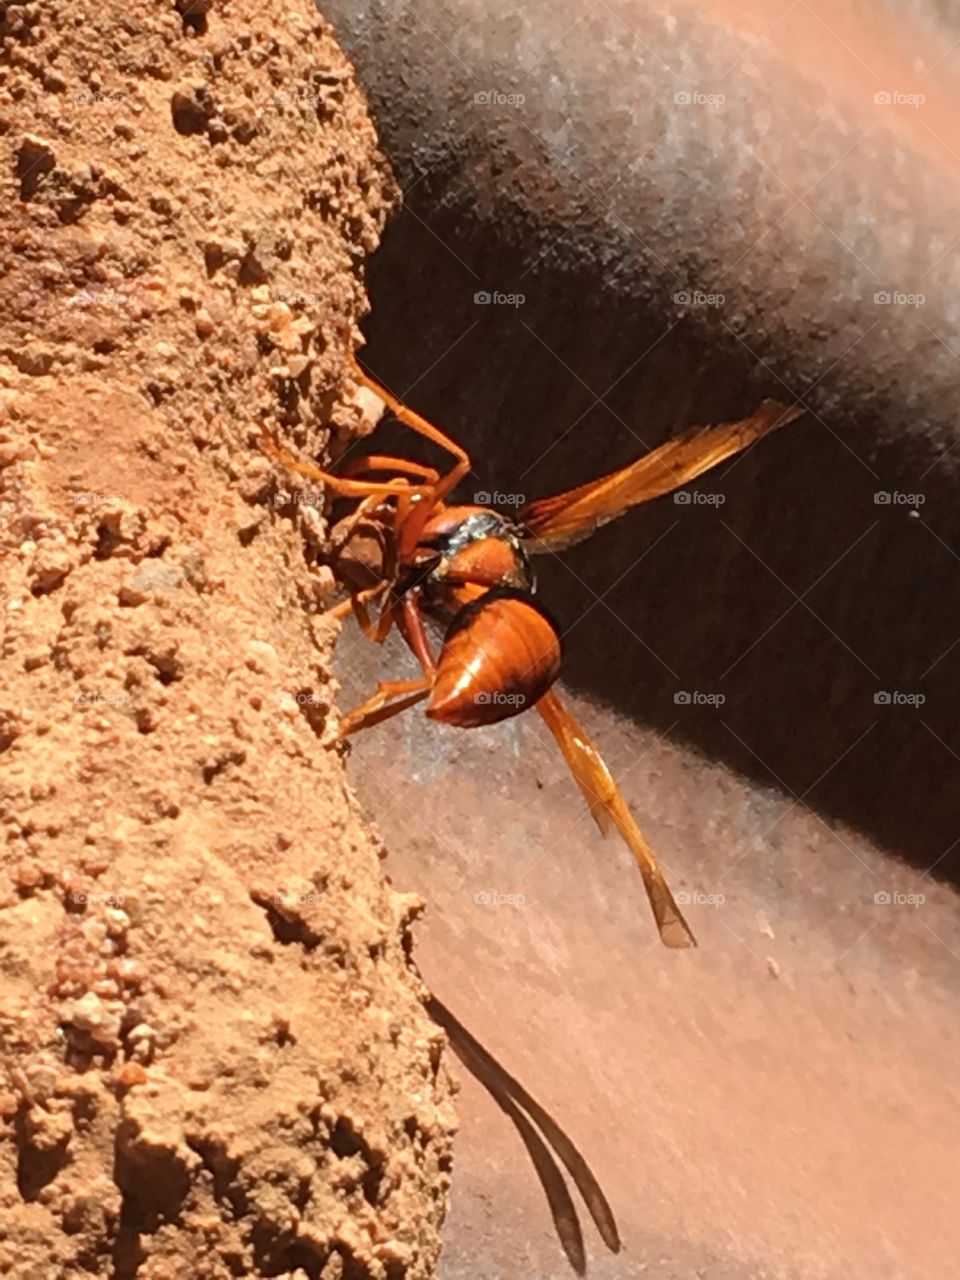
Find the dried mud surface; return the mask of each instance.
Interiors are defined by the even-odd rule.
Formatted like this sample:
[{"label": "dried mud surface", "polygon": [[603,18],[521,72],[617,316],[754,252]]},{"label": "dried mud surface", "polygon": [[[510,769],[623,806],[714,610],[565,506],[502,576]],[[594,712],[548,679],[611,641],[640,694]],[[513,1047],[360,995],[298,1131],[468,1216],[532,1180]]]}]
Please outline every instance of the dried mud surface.
[{"label": "dried mud surface", "polygon": [[377,845],[344,782],[341,759],[320,740],[331,707],[330,628],[318,618],[330,585],[302,555],[325,537],[319,512],[293,502],[257,443],[262,420],[310,454],[364,426],[360,407],[344,395],[343,354],[366,303],[358,269],[377,241],[394,192],[350,70],[308,0],[101,4],[0,4],[3,212],[0,222],[0,818],[3,822],[0,873],[0,1273],[27,1280],[74,1274],[142,1280],[267,1276],[392,1280],[433,1275],[447,1190],[452,1117],[440,1032],[427,1020],[409,957],[408,927],[420,904],[386,886]]}]

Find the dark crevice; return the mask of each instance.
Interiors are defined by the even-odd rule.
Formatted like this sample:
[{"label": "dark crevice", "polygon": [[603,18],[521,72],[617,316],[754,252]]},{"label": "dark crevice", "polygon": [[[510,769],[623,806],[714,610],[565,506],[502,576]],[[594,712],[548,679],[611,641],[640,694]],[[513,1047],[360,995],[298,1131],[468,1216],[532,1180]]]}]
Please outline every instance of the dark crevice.
[{"label": "dark crevice", "polygon": [[316,948],[323,939],[323,935],[312,929],[306,921],[299,917],[286,914],[281,908],[281,899],[278,894],[276,899],[255,891],[251,893],[252,900],[264,911],[271,929],[276,940],[283,945],[299,945],[310,951]]},{"label": "dark crevice", "polygon": [[42,1149],[34,1145],[31,1140],[28,1121],[29,1105],[25,1100],[18,1110],[14,1126],[17,1149],[17,1185],[21,1198],[28,1203],[36,1201],[45,1187],[49,1186],[69,1162],[68,1146],[66,1140],[49,1149]]},{"label": "dark crevice", "polygon": [[95,559],[101,561],[109,559],[123,542],[115,525],[109,521],[101,521],[97,527],[97,543],[93,553]]},{"label": "dark crevice", "polygon": [[316,736],[321,737],[326,729],[330,708],[327,702],[318,700],[309,688],[303,688],[297,691],[296,700],[298,709]]},{"label": "dark crevice", "polygon": [[[294,1239],[283,1239],[263,1228],[256,1228],[252,1234],[252,1241],[258,1276],[267,1277],[284,1277],[303,1274],[311,1280],[320,1280],[331,1254],[326,1250],[318,1251],[305,1242]],[[364,1271],[365,1280],[369,1280],[368,1272]]]},{"label": "dark crevice", "polygon": [[245,762],[246,752],[240,749],[236,749],[225,754],[202,768],[202,775],[205,782],[208,786],[224,773],[232,765],[239,765]]},{"label": "dark crevice", "polygon": [[184,31],[199,36],[207,34],[208,28],[208,21],[207,14],[210,7],[210,0],[177,0],[177,10],[181,16]]},{"label": "dark crevice", "polygon": [[[277,1277],[295,1274],[301,1271],[313,1280],[319,1280],[329,1257],[329,1251],[316,1249],[287,1233],[279,1233],[274,1227],[255,1221],[256,1213],[239,1179],[240,1162],[227,1154],[224,1144],[207,1137],[187,1136],[187,1143],[200,1158],[212,1182],[213,1195],[217,1203],[227,1208],[236,1222],[251,1221],[250,1240],[253,1251],[256,1275],[264,1277]],[[236,1274],[247,1275],[245,1268]]]},{"label": "dark crevice", "polygon": [[348,1117],[340,1116],[330,1137],[330,1148],[341,1159],[349,1159],[359,1156],[366,1167],[366,1172],[361,1181],[361,1188],[368,1203],[374,1205],[378,1204],[384,1173],[384,1155],[373,1150],[356,1128]]},{"label": "dark crevice", "polygon": [[182,1225],[183,1208],[190,1186],[189,1172],[170,1151],[137,1148],[132,1145],[133,1131],[128,1122],[122,1122],[117,1131],[115,1145],[113,1178],[122,1195],[120,1219],[113,1250],[113,1280],[134,1280],[147,1256],[141,1242],[143,1236],[153,1234],[166,1224]]},{"label": "dark crevice", "polygon": [[203,135],[206,131],[213,108],[208,95],[204,88],[199,88],[191,95],[178,91],[174,93],[171,99],[171,116],[174,127],[178,133],[184,136]]}]

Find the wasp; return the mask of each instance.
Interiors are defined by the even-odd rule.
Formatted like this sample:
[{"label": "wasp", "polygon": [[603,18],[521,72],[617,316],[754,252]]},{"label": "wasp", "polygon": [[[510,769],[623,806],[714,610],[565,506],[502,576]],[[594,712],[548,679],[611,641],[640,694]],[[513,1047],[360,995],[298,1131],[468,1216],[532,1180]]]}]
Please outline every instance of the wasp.
[{"label": "wasp", "polygon": [[[354,460],[338,475],[294,456],[263,428],[264,449],[288,470],[323,485],[336,496],[356,501],[355,509],[334,528],[335,570],[350,596],[330,611],[340,618],[352,612],[367,637],[381,644],[395,625],[421,668],[417,678],[382,681],[371,697],[340,720],[338,738],[382,722],[420,702],[431,719],[463,728],[490,725],[534,708],[548,726],[602,833],[618,832],[636,860],[662,943],[673,949],[697,945],[670,890],[662,870],[598,750],[553,688],[561,667],[560,629],[537,598],[532,558],[575,545],[634,506],[676,490],[801,414],[799,409],[766,399],[750,417],[721,425],[690,429],[617,471],[557,495],[527,503],[512,517],[492,508],[451,501],[455,489],[472,469],[468,452],[375,380],[350,358],[351,378],[378,398],[402,424],[449,455],[453,463],[444,471],[392,455],[374,454]],[[426,621],[438,622],[444,630],[437,654]],[[376,621],[370,614],[374,600],[381,602]]]}]

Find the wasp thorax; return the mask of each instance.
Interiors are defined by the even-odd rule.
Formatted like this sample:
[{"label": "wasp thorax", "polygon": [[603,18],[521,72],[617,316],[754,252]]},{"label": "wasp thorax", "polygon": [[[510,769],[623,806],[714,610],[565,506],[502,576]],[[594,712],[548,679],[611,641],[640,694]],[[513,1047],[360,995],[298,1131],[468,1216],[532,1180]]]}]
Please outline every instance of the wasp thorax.
[{"label": "wasp thorax", "polygon": [[560,668],[561,646],[554,626],[530,596],[519,591],[494,590],[459,612],[444,639],[432,694],[425,713],[435,720],[465,728],[495,723],[518,714],[535,705],[556,679]]}]

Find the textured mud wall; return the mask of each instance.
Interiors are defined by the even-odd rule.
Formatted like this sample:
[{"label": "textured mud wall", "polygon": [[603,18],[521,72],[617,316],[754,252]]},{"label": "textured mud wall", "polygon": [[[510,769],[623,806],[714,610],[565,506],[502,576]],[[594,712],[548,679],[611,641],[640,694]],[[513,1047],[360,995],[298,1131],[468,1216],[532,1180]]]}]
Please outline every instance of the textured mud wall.
[{"label": "textured mud wall", "polygon": [[406,929],[419,904],[385,887],[378,846],[357,815],[338,756],[320,745],[330,705],[329,632],[316,618],[326,584],[303,560],[303,532],[322,540],[320,514],[293,504],[257,446],[259,422],[273,423],[306,451],[321,449],[327,421],[349,432],[361,415],[342,398],[342,351],[366,302],[357,269],[376,244],[393,191],[349,69],[309,1],[118,5],[0,4],[3,210],[0,226],[0,605],[3,657],[0,697],[0,1051],[0,1272],[27,1280],[79,1274],[143,1280],[246,1275],[394,1280],[431,1275],[445,1201],[450,1119],[439,1032],[426,1020],[406,955]]}]

